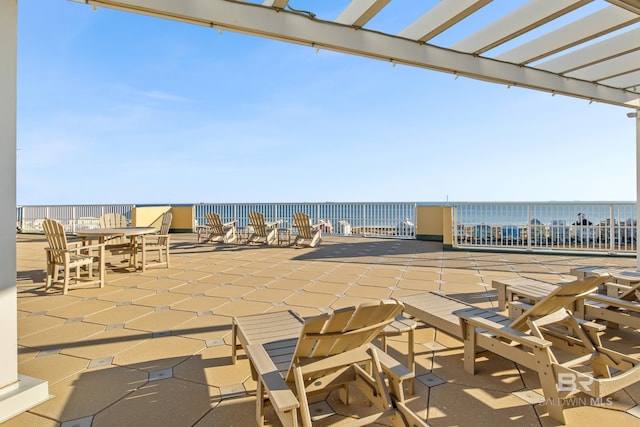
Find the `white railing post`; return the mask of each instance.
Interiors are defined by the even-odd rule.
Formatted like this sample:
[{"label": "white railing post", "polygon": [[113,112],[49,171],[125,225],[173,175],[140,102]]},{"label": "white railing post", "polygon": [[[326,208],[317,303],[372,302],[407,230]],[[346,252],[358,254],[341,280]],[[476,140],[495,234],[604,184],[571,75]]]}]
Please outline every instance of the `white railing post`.
[{"label": "white railing post", "polygon": [[636,217],[634,239],[636,247],[636,270],[640,272],[640,245],[638,245],[638,235],[637,231],[638,227],[638,218],[640,215],[640,110],[636,110],[635,113],[629,113],[628,117],[635,117],[636,131]]},{"label": "white railing post", "polygon": [[610,217],[609,232],[609,240],[610,245],[609,249],[611,254],[615,254],[615,240],[616,242],[615,235],[615,227],[614,208],[613,204],[608,208],[610,208],[609,219]]}]

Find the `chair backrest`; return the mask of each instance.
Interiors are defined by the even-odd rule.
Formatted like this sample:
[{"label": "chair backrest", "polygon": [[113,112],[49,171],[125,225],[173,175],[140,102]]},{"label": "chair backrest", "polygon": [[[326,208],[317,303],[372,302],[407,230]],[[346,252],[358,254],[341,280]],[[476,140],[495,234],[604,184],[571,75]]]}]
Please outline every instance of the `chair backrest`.
[{"label": "chair backrest", "polygon": [[512,322],[510,328],[522,331],[528,329],[527,320],[530,319],[534,320],[541,317],[551,314],[563,308],[569,308],[576,300],[584,297],[597,290],[599,286],[607,281],[610,277],[610,275],[597,276],[589,277],[557,286],[554,290]]},{"label": "chair backrest", "polygon": [[308,214],[297,212],[294,215],[294,222],[296,226],[297,230],[299,236],[305,239],[313,239],[313,234],[311,220]]},{"label": "chair backrest", "polygon": [[62,264],[64,262],[65,252],[68,246],[67,242],[67,238],[62,224],[55,220],[46,218],[43,223],[43,227],[53,261],[58,264]]},{"label": "chair backrest", "polygon": [[[168,235],[169,233],[171,223],[172,219],[172,213],[170,212],[165,212],[163,215],[161,226],[159,232],[160,235]],[[158,240],[160,244],[166,244],[166,238],[162,238]]]},{"label": "chair backrest", "polygon": [[127,218],[123,215],[119,213],[107,213],[102,215],[99,220],[100,224],[100,228],[118,228],[127,227]]},{"label": "chair backrest", "polygon": [[259,212],[249,212],[249,220],[250,224],[253,228],[256,235],[266,237],[267,235],[267,229],[265,219],[263,214]]},{"label": "chair backrest", "polygon": [[[286,381],[293,381],[293,376],[292,368],[295,363],[317,358],[321,359],[346,352],[368,344],[388,325],[394,321],[395,317],[403,311],[404,306],[401,302],[390,300],[384,300],[374,303],[364,303],[357,307],[349,307],[336,310],[331,314],[324,314],[305,320],[289,369],[286,376]],[[339,369],[341,365],[334,368]]]},{"label": "chair backrest", "polygon": [[207,213],[206,216],[206,220],[207,218],[208,225],[212,230],[214,234],[222,234],[224,233],[223,228],[223,224],[219,215],[220,214],[214,213]]}]

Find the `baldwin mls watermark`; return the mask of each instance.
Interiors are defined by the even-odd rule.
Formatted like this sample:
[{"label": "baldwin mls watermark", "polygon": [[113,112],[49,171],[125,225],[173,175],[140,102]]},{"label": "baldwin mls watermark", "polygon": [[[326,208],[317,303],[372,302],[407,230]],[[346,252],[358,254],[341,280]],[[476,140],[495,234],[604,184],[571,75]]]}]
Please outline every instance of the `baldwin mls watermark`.
[{"label": "baldwin mls watermark", "polygon": [[[574,373],[559,373],[557,377],[557,387],[559,392],[570,392],[580,390],[587,392],[591,391],[591,387],[594,381],[593,377],[584,376],[580,376]],[[613,403],[613,397],[572,397],[562,399],[558,402],[552,398],[545,398],[545,404],[555,405],[564,403],[570,406],[611,406]]]}]

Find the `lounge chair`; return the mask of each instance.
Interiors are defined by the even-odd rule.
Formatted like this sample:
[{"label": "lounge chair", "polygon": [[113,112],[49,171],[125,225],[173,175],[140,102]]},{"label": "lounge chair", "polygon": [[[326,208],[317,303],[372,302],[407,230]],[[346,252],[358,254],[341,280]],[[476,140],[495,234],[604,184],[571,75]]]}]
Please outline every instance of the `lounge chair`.
[{"label": "lounge chair", "polygon": [[[607,280],[607,276],[587,278],[560,285],[535,305],[523,308],[523,314],[514,320],[490,310],[480,309],[442,295],[427,293],[397,299],[405,303],[405,311],[428,323],[464,340],[464,368],[468,373],[475,374],[475,356],[477,348],[486,349],[537,372],[545,398],[545,403],[552,418],[564,423],[563,405],[561,399],[576,391],[581,391],[595,398],[603,398],[640,380],[640,360],[603,347],[598,334],[605,326],[576,319],[568,309],[578,299],[589,295]],[[557,356],[561,351],[564,358],[561,363]],[[514,300],[514,305],[525,304]]]},{"label": "lounge chair", "polygon": [[279,221],[271,222],[265,222],[265,218],[263,214],[259,212],[249,212],[249,225],[252,227],[253,231],[248,238],[248,243],[259,243],[271,245],[277,242],[278,238],[278,230]]},{"label": "lounge chair", "polygon": [[[163,214],[160,228],[158,234],[149,234],[140,236],[141,242],[138,246],[138,249],[141,253],[141,257],[142,271],[144,272],[149,267],[170,267],[170,238],[169,231],[172,219],[172,215],[169,211]],[[149,260],[148,253],[158,251],[158,260]]]},{"label": "lounge chair", "polygon": [[203,239],[209,242],[221,242],[225,244],[231,243],[237,240],[237,226],[236,228],[237,221],[232,221],[223,223],[218,213],[206,213],[207,224],[206,225],[198,227],[197,234],[199,244]]},{"label": "lounge chair", "polygon": [[[635,292],[640,289],[640,282],[636,282],[633,286],[611,283],[604,283],[606,295],[595,292],[585,298],[577,299],[571,309],[577,317],[587,320],[593,319],[606,321],[609,328],[616,328],[623,325],[636,329],[640,328],[640,302],[636,297]],[[507,304],[512,318],[520,314],[521,306],[510,304],[511,301],[524,300],[530,304],[534,304],[542,299],[556,288],[563,284],[555,284],[524,277],[494,280],[492,286],[498,290],[499,309],[504,309]]]},{"label": "lounge chair", "polygon": [[303,246],[314,247],[321,243],[321,223],[312,224],[309,215],[297,211],[294,215],[294,222],[297,229],[297,234],[293,243],[294,246]]},{"label": "lounge chair", "polygon": [[[410,371],[370,343],[403,309],[403,304],[394,301],[386,300],[378,303],[369,303],[343,309],[304,320],[292,311],[237,317],[233,318],[232,350],[235,362],[236,339],[240,341],[248,356],[257,385],[256,413],[258,425],[264,425],[263,411],[265,398],[271,403],[284,426],[313,425],[307,396],[340,388],[340,397],[344,404],[348,404],[348,386],[352,382],[377,409],[374,414],[352,419],[350,423],[343,424],[356,426],[369,425],[381,419],[391,418],[395,425],[407,425],[426,426],[425,422],[406,407],[404,399],[403,380],[413,377]],[[389,383],[387,387],[385,375]]]},{"label": "lounge chair", "polygon": [[[96,284],[100,287],[104,287],[105,279],[105,269],[104,265],[105,253],[105,244],[83,245],[83,242],[68,242],[63,226],[57,221],[50,219],[45,219],[42,224],[49,247],[45,248],[47,265],[46,270],[46,279],[45,290],[57,282],[60,269],[63,269],[63,294],[67,294],[68,290],[73,287],[83,286]],[[98,275],[94,277],[94,265],[98,270]],[[76,274],[71,275],[74,269]]]}]

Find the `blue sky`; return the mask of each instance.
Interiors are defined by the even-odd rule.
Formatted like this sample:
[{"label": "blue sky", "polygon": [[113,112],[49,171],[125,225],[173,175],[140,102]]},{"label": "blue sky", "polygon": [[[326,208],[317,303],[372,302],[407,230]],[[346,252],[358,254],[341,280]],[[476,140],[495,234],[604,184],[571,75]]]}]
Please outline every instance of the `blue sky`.
[{"label": "blue sky", "polygon": [[[635,123],[626,117],[628,109],[478,81],[446,74],[306,47],[192,25],[89,6],[63,0],[19,0],[18,67],[17,200],[19,205],[48,204],[121,203],[416,201],[558,201],[635,200]],[[304,8],[314,2],[298,1]]]}]

